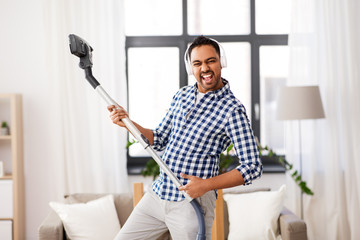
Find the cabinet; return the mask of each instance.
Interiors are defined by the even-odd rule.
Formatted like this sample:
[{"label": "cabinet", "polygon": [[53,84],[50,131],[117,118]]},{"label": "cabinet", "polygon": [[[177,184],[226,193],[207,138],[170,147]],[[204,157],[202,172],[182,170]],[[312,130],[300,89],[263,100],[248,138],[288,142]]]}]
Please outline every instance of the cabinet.
[{"label": "cabinet", "polygon": [[2,161],[4,166],[5,175],[0,178],[0,239],[5,240],[21,240],[25,239],[25,201],[23,161],[23,133],[22,110],[22,96],[19,94],[0,94],[0,122],[5,121],[8,123],[10,130],[10,134],[6,136],[0,136],[0,161]]}]

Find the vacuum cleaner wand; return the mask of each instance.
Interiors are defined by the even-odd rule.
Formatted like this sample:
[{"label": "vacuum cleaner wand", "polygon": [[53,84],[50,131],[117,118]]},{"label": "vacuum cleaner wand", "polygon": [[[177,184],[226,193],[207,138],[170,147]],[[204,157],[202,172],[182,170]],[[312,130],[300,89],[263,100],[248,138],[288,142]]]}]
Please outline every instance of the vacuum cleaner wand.
[{"label": "vacuum cleaner wand", "polygon": [[[92,53],[93,49],[86,41],[79,37],[73,34],[69,34],[69,39],[70,49],[71,53],[79,57],[80,59],[79,67],[84,69],[86,78],[91,85],[95,90],[103,99],[109,105],[113,105],[118,108],[119,106],[107,93],[93,75],[91,69],[93,64],[92,59]],[[123,118],[122,120],[128,129],[147,151],[178,188],[182,185],[180,181],[169,168],[161,159],[153,149],[150,145],[149,141],[136,127],[129,118]],[[190,202],[194,209],[196,213],[198,220],[199,224],[199,228],[197,236],[197,240],[206,240],[206,234],[204,215],[203,211],[199,203],[194,199],[184,192],[183,193],[184,197]]]}]

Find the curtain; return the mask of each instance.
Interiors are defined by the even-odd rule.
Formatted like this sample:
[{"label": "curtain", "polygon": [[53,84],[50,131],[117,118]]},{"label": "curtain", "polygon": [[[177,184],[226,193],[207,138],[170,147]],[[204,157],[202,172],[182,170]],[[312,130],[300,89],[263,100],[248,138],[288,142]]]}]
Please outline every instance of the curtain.
[{"label": "curtain", "polygon": [[73,33],[85,39],[93,48],[93,74],[110,95],[121,105],[126,107],[127,91],[125,72],[125,42],[123,14],[123,2],[112,0],[97,1],[93,0],[81,0],[73,1],[69,0],[55,1],[43,0],[46,47],[48,63],[46,67],[47,75],[52,84],[53,104],[49,110],[49,115],[55,112],[59,115],[56,122],[52,123],[53,127],[58,128],[58,135],[61,140],[61,156],[54,156],[53,160],[61,173],[61,191],[68,193],[91,192],[95,193],[110,192],[124,192],[128,191],[126,163],[126,150],[127,132],[114,125],[109,118],[109,113],[106,108],[106,104],[86,81],[83,70],[78,67],[79,58],[70,54],[68,35]]},{"label": "curtain", "polygon": [[[304,195],[304,218],[307,224],[309,239],[360,239],[360,151],[356,148],[360,141],[360,76],[359,72],[360,54],[359,44],[360,40],[359,16],[360,4],[358,0],[320,0],[316,1],[308,0],[292,0],[292,16],[291,31],[289,35],[290,61],[289,85],[319,85],[322,97],[326,118],[322,120],[301,120],[303,172],[303,178],[314,191],[314,196]],[[299,158],[298,124],[289,122],[287,126],[287,158],[297,166]],[[289,181],[289,206],[299,214],[300,200],[298,187]]]}]

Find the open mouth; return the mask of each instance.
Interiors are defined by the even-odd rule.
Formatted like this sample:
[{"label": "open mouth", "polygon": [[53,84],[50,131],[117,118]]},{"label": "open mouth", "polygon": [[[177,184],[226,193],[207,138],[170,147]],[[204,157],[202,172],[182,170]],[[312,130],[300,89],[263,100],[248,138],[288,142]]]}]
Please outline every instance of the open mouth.
[{"label": "open mouth", "polygon": [[210,74],[203,74],[202,76],[202,80],[206,81],[204,82],[206,83],[210,83],[211,82],[213,78],[213,74],[209,73]]}]

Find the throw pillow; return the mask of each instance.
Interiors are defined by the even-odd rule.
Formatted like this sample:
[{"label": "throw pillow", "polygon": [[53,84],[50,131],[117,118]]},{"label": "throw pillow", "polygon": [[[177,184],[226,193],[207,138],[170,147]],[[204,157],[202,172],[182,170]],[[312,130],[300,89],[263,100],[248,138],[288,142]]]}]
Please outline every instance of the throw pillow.
[{"label": "throw pillow", "polygon": [[231,240],[253,240],[263,239],[272,240],[278,238],[278,218],[282,209],[285,196],[285,185],[282,185],[278,191],[272,191],[256,192],[244,194],[224,194],[223,198],[227,202],[229,219],[229,232],[228,239]]},{"label": "throw pillow", "polygon": [[71,240],[77,240],[86,239],[89,240],[97,240],[101,239],[108,240],[106,239],[113,240],[114,238],[120,230],[120,225],[114,203],[114,199],[113,195],[109,195],[86,203],[68,204],[53,202],[48,203],[51,207],[58,215],[62,221],[67,234]]}]

